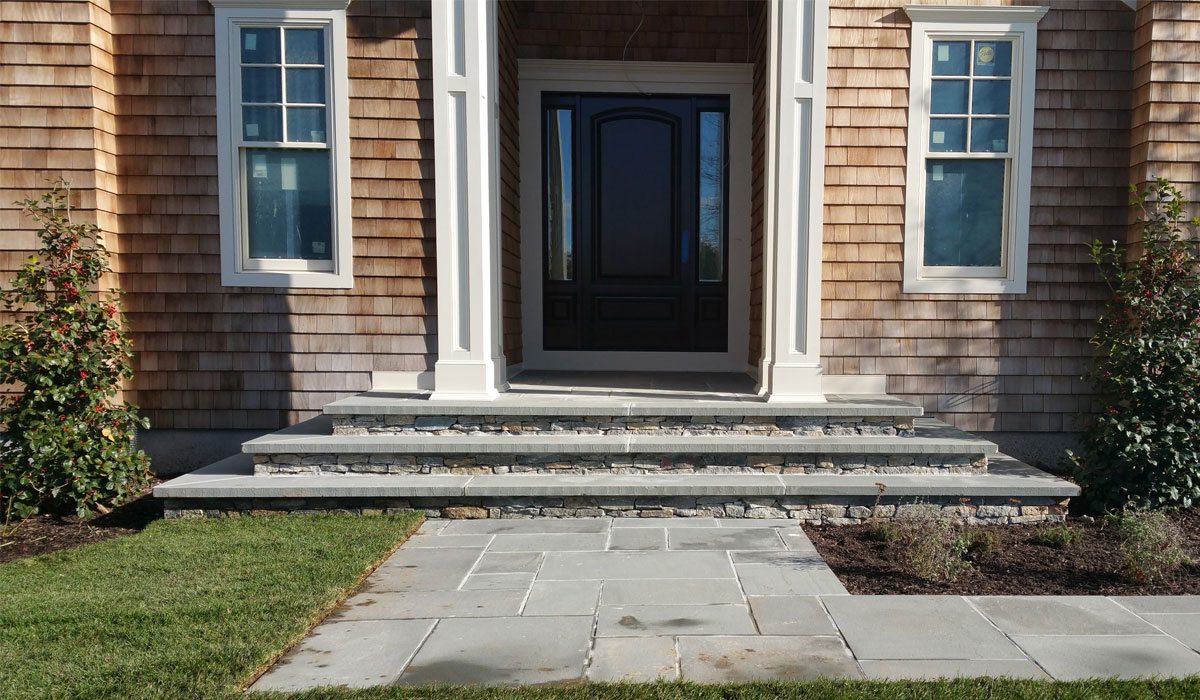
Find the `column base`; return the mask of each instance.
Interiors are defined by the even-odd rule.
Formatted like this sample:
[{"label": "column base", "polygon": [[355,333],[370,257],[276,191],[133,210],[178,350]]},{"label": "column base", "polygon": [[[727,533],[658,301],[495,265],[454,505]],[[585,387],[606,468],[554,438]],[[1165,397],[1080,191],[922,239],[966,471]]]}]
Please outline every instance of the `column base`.
[{"label": "column base", "polygon": [[509,386],[505,377],[504,360],[439,361],[435,363],[434,390],[429,400],[475,400],[490,401],[495,399],[503,392],[508,390]]},{"label": "column base", "polygon": [[760,365],[758,395],[770,403],[825,403],[826,399],[822,389],[822,368],[820,364],[785,364],[764,360]]}]

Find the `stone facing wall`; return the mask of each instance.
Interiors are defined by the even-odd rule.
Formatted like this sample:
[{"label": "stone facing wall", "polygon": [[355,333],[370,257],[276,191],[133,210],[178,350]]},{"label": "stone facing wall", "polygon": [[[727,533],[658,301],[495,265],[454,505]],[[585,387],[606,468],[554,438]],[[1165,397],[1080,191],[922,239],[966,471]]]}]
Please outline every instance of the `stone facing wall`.
[{"label": "stone facing wall", "polygon": [[509,454],[413,455],[384,453],[380,454],[315,454],[311,455],[277,454],[254,456],[254,475],[480,475],[503,474],[609,474],[614,475],[711,474],[930,474],[981,475],[987,473],[988,460],[985,455],[836,455],[802,454],[781,455],[741,454],[668,455],[660,454],[619,454],[615,455]]},{"label": "stone facing wall", "polygon": [[915,436],[914,422],[911,416],[873,420],[845,421],[784,416],[701,416],[673,417],[651,416],[628,417],[596,416],[541,416],[534,418],[507,416],[427,416],[396,415],[392,416],[335,416],[332,422],[334,435],[409,435],[413,436],[515,434],[592,435],[737,435],[787,437],[853,436]]},{"label": "stone facing wall", "polygon": [[864,523],[871,519],[945,518],[973,525],[1026,524],[1065,520],[1069,500],[1046,498],[1011,499],[1001,498],[931,499],[911,498],[877,498],[865,497],[775,497],[755,498],[709,497],[692,498],[578,497],[531,499],[364,498],[165,500],[165,518],[228,517],[283,514],[312,515],[325,513],[378,514],[424,511],[428,517],[458,519],[508,518],[513,519],[583,517],[663,518],[690,517],[767,519],[786,518],[812,525],[842,526]]}]

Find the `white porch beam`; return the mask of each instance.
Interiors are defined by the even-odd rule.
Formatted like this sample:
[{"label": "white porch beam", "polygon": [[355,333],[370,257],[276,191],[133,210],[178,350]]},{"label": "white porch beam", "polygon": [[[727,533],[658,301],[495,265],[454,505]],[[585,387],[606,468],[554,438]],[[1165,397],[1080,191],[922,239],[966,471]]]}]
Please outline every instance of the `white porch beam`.
[{"label": "white porch beam", "polygon": [[487,0],[439,0],[432,3],[437,282],[437,322],[438,356],[435,366],[433,399],[492,399],[507,388],[502,347],[498,159],[497,49],[495,4]]},{"label": "white porch beam", "polygon": [[767,90],[768,119],[764,243],[764,307],[763,356],[759,370],[759,393],[769,401],[824,401],[821,383],[820,347],[824,150],[825,139],[828,8],[827,0],[773,0],[770,4]]}]

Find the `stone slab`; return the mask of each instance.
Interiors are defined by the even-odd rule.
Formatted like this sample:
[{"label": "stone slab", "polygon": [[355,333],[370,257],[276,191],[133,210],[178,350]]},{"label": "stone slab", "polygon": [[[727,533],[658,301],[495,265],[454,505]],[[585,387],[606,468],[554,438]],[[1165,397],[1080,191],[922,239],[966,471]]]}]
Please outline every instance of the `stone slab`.
[{"label": "stone slab", "polygon": [[527,591],[532,584],[534,577],[534,572],[519,573],[471,574],[462,585],[461,590],[514,590]]},{"label": "stone slab", "polygon": [[645,683],[660,680],[677,680],[679,675],[674,639],[670,637],[645,637],[641,638],[599,638],[595,640],[587,676],[588,680],[595,682]]},{"label": "stone slab", "polygon": [[990,596],[986,597],[974,597],[967,599],[1005,633],[1021,635],[1062,635],[1153,634],[1157,632],[1152,626],[1107,598],[1092,596],[1048,596],[1026,597]]},{"label": "stone slab", "polygon": [[616,551],[621,550],[663,550],[667,548],[667,528],[614,528],[609,535],[608,549]]},{"label": "stone slab", "polygon": [[535,685],[575,681],[583,678],[592,624],[591,616],[572,617],[507,617],[484,619],[456,619],[440,621],[397,682],[401,685],[451,684],[456,685]]},{"label": "stone slab", "polygon": [[609,525],[608,521],[603,519],[553,519],[544,518],[527,520],[507,519],[467,520],[453,521],[443,530],[443,534],[536,534],[569,533],[598,533],[607,532]]},{"label": "stone slab", "polygon": [[741,589],[736,579],[653,579],[649,580],[614,580],[605,582],[601,601],[602,605],[696,605],[741,604],[745,602]]},{"label": "stone slab", "polygon": [[551,616],[595,615],[602,585],[602,581],[536,581],[533,585],[522,612],[526,616]]},{"label": "stone slab", "polygon": [[822,599],[857,659],[887,659],[894,660],[917,659],[1000,659],[1019,660],[1025,658],[1022,652],[964,599],[956,596],[830,596]]},{"label": "stone slab", "polygon": [[747,605],[637,605],[615,606],[602,605],[598,608],[596,637],[661,636],[708,635],[722,634],[752,635],[757,633]]},{"label": "stone slab", "polygon": [[1079,680],[1091,678],[1145,678],[1159,676],[1182,676],[1200,673],[1200,656],[1181,643],[1167,636],[1154,636],[1106,635],[1102,636],[1014,636],[1013,640],[1040,666],[1056,680]]},{"label": "stone slab", "polygon": [[821,678],[861,678],[861,672],[842,640],[834,636],[794,637],[751,636],[710,636],[706,637],[680,637],[678,645],[683,680],[700,683],[725,683],[782,680],[807,680]]},{"label": "stone slab", "polygon": [[614,475],[610,474],[494,474],[475,476],[464,488],[464,495],[476,497],[495,497],[536,495],[540,497],[587,495],[592,496],[719,496],[729,495],[758,496],[783,495],[783,486],[773,474],[685,474]]},{"label": "stone slab", "polygon": [[487,552],[480,559],[472,573],[477,574],[530,573],[536,572],[540,566],[543,557],[541,552]]},{"label": "stone slab", "polygon": [[734,528],[698,529],[676,528],[668,532],[668,548],[672,550],[779,550],[786,549],[776,529]]},{"label": "stone slab", "polygon": [[404,543],[404,549],[459,547],[486,547],[492,541],[493,535],[447,535],[443,534],[429,535],[418,533]]},{"label": "stone slab", "polygon": [[720,528],[743,529],[770,528],[783,529],[787,528],[800,529],[799,521],[791,519],[721,519],[717,521]]},{"label": "stone slab", "polygon": [[334,612],[331,619],[342,620],[396,619],[422,619],[472,617],[496,617],[517,615],[526,596],[526,590],[457,590],[451,591],[365,592],[353,596],[340,608]]},{"label": "stone slab", "polygon": [[1192,595],[1183,595],[1177,596],[1163,595],[1161,596],[1115,596],[1111,599],[1126,608],[1138,614],[1145,613],[1156,614],[1179,613],[1185,614],[1192,613],[1200,613],[1200,596]]},{"label": "stone slab", "polygon": [[343,686],[358,688],[389,684],[397,678],[437,622],[433,620],[365,620],[349,622],[333,622],[320,625],[294,649],[272,667],[252,685],[251,691],[299,691],[322,685]]},{"label": "stone slab", "polygon": [[963,497],[1026,497],[1068,498],[1079,495],[1079,486],[1002,455],[989,457],[989,470],[987,474],[971,475],[927,474],[844,474],[834,475],[812,474],[785,474],[778,477],[783,485],[786,495],[807,496],[860,496],[877,494],[879,490],[878,483],[884,483],[888,497],[931,496],[953,495]]},{"label": "stone slab", "polygon": [[831,570],[822,562],[818,565],[813,563],[797,564],[764,563],[756,564],[736,564],[735,569],[747,596],[762,595],[844,595],[848,593],[844,586]]},{"label": "stone slab", "polygon": [[1190,613],[1192,614],[1142,614],[1145,619],[1160,630],[1196,651],[1200,653],[1200,614]]},{"label": "stone slab", "polygon": [[412,548],[402,547],[378,568],[368,580],[364,590],[375,592],[396,591],[438,591],[455,590],[472,570],[484,552],[480,547]]},{"label": "stone slab", "polygon": [[625,528],[718,528],[718,521],[714,518],[684,518],[662,519],[618,518],[611,521],[613,530]]},{"label": "stone slab", "polygon": [[601,580],[634,579],[712,578],[733,578],[734,572],[727,556],[719,552],[637,552],[608,551],[604,552],[547,552],[538,580]]},{"label": "stone slab", "polygon": [[749,596],[748,601],[759,630],[763,635],[791,636],[838,635],[837,630],[818,597],[785,595],[783,596]]},{"label": "stone slab", "polygon": [[608,539],[607,533],[549,533],[545,534],[497,534],[489,547],[489,552],[539,552],[562,551],[601,551],[605,549]]},{"label": "stone slab", "polygon": [[1048,676],[1033,662],[1025,660],[861,660],[859,664],[867,678],[877,680],[929,680],[978,677],[1001,677],[1037,680],[1049,680]]}]

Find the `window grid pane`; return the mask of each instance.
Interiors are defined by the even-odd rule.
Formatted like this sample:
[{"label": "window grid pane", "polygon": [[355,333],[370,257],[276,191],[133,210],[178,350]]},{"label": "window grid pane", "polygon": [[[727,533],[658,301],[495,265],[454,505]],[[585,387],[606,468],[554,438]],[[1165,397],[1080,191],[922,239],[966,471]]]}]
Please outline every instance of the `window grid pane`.
[{"label": "window grid pane", "polygon": [[[241,136],[243,142],[311,144],[315,147],[328,147],[327,108],[327,67],[324,62],[326,30],[318,28],[277,27],[242,27],[240,36],[241,94],[243,105],[254,105],[255,108],[243,107]],[[267,104],[277,109],[263,109]]]}]

